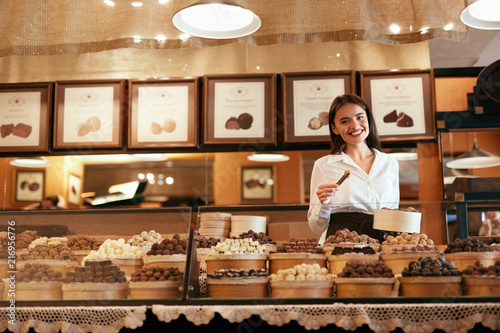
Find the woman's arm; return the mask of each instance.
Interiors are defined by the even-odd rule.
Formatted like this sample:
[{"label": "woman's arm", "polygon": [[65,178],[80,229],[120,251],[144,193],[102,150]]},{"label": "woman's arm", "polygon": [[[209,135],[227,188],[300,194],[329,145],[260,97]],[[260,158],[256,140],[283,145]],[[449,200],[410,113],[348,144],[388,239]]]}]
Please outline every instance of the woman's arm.
[{"label": "woman's arm", "polygon": [[[327,203],[323,204],[320,200],[318,196],[318,187],[323,184],[327,184],[327,180],[320,166],[315,163],[313,169],[311,177],[310,198],[309,210],[307,215],[308,219],[309,226],[315,234],[320,235],[327,229],[329,223],[332,206]],[[324,189],[320,191],[322,196],[323,191],[330,191],[328,190]]]}]

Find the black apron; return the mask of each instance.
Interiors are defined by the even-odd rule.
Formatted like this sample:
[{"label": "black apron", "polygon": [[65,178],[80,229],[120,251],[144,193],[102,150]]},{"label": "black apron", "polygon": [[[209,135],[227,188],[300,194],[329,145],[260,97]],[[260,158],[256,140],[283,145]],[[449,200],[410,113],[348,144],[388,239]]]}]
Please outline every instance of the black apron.
[{"label": "black apron", "polygon": [[374,229],[373,228],[373,224],[374,216],[369,214],[352,212],[342,212],[340,213],[334,213],[330,215],[330,220],[329,225],[327,231],[326,238],[331,235],[334,235],[337,230],[342,230],[346,228],[350,231],[356,231],[360,235],[365,234],[382,242],[384,241],[384,232]]}]

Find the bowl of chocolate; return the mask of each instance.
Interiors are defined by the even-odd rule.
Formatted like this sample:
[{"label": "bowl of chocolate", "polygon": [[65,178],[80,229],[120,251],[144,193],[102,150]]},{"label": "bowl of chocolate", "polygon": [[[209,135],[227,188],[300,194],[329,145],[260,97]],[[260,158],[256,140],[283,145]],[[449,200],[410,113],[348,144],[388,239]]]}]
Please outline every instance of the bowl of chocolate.
[{"label": "bowl of chocolate", "polygon": [[401,296],[412,297],[440,297],[457,296],[461,295],[461,277],[459,271],[452,262],[449,262],[442,256],[438,258],[433,258],[429,257],[421,258],[417,261],[412,261],[402,272],[402,276],[398,278],[400,283],[400,292]]},{"label": "bowl of chocolate", "polygon": [[486,266],[494,265],[497,260],[500,260],[500,252],[493,249],[485,242],[477,238],[457,239],[452,242],[448,243],[447,247],[444,251],[444,255],[447,261],[452,261],[459,270],[463,270],[472,265],[477,261],[481,261]]},{"label": "bowl of chocolate", "polygon": [[478,261],[461,272],[463,280],[464,290],[464,295],[469,296],[500,296],[500,260],[497,260],[494,265],[484,266],[482,262]]},{"label": "bowl of chocolate", "polygon": [[181,287],[183,279],[183,273],[177,268],[169,267],[152,266],[148,267],[143,267],[132,274],[129,284],[129,289],[130,299],[158,299],[181,298]]},{"label": "bowl of chocolate", "polygon": [[213,298],[263,298],[267,297],[268,289],[268,274],[266,269],[262,268],[260,269],[253,268],[249,269],[220,269],[208,274],[207,275],[207,279],[208,297]]},{"label": "bowl of chocolate", "polygon": [[391,268],[387,266],[381,261],[353,261],[346,263],[344,267],[335,280],[337,297],[389,297],[394,295],[394,290],[395,278]]}]

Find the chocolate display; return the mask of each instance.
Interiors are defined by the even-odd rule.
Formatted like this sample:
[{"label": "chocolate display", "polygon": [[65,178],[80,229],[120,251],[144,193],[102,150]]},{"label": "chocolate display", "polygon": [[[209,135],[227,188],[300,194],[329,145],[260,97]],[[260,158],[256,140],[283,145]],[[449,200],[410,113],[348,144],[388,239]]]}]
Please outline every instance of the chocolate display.
[{"label": "chocolate display", "polygon": [[409,263],[408,267],[405,267],[402,272],[402,277],[417,276],[459,276],[460,274],[459,270],[455,268],[453,262],[447,262],[444,257],[436,258],[427,257],[425,258],[421,258],[417,261],[413,261]]},{"label": "chocolate display", "polygon": [[207,238],[204,236],[198,235],[195,242],[196,248],[211,248],[212,246],[216,246],[221,240],[222,239],[211,237]]},{"label": "chocolate display", "polygon": [[135,272],[131,276],[131,282],[162,281],[179,281],[179,282],[183,280],[183,273],[178,268],[166,267],[153,266],[149,267],[143,267]]},{"label": "chocolate display", "polygon": [[26,230],[15,236],[17,237],[16,238],[16,248],[19,249],[26,249],[34,240],[38,238],[37,231],[27,230]]},{"label": "chocolate display", "polygon": [[453,242],[447,244],[447,248],[444,251],[445,254],[449,253],[464,252],[489,252],[494,250],[488,246],[488,244],[475,238],[475,239],[468,238],[466,239],[460,239],[456,238]]},{"label": "chocolate display", "polygon": [[[276,242],[275,242],[268,236],[264,233],[263,232],[257,233],[256,234],[253,230],[249,230],[248,232],[241,233],[239,236],[240,239],[249,238],[253,240],[251,241],[256,241],[261,245],[265,244],[276,245]],[[237,237],[233,236],[232,239],[237,239]]]},{"label": "chocolate display", "polygon": [[167,238],[158,243],[151,244],[151,249],[145,255],[167,255],[182,254],[186,254],[187,244],[187,239],[181,239],[179,235],[175,234],[171,240]]},{"label": "chocolate display", "polygon": [[318,245],[318,241],[315,239],[297,239],[292,238],[287,242],[282,243],[278,245],[277,250],[278,253],[307,253],[324,254],[323,248]]},{"label": "chocolate display", "polygon": [[341,273],[337,275],[338,277],[361,278],[381,278],[379,277],[389,278],[394,277],[394,275],[391,268],[385,265],[385,263],[381,261],[351,261],[347,262]]},{"label": "chocolate display", "polygon": [[124,271],[122,271],[118,265],[112,265],[110,260],[87,260],[84,266],[79,266],[75,267],[75,271],[67,272],[66,276],[63,280],[63,283],[86,283],[84,282],[93,283],[106,283],[127,282]]},{"label": "chocolate display", "polygon": [[103,242],[102,241],[92,237],[90,237],[86,235],[77,235],[76,237],[72,238],[71,238],[67,241],[67,245],[72,251],[89,250],[98,250],[98,249]]},{"label": "chocolate display", "polygon": [[347,247],[341,247],[335,246],[332,252],[333,255],[352,254],[364,254],[369,255],[374,254],[376,253],[374,249],[373,248],[369,246],[363,247],[355,247],[351,248]]},{"label": "chocolate display", "polygon": [[490,277],[499,276],[500,278],[500,260],[496,260],[495,265],[485,266],[484,267],[481,261],[476,261],[473,265],[469,266],[464,270],[460,273],[463,275],[470,276],[492,276]]},{"label": "chocolate display", "polygon": [[322,267],[318,264],[312,264],[312,265],[303,263],[305,264],[296,265],[292,268],[279,270],[276,274],[271,274],[269,277],[271,281],[310,281],[333,280],[333,274],[330,274],[328,270],[324,267]]},{"label": "chocolate display", "polygon": [[334,235],[331,235],[325,240],[324,244],[331,244],[348,242],[351,243],[378,244],[379,244],[379,241],[364,234],[360,235],[355,231],[349,231],[346,227],[342,230],[337,230]]},{"label": "chocolate display", "polygon": [[161,242],[162,238],[161,234],[156,232],[155,230],[150,230],[149,232],[143,231],[139,234],[131,236],[133,237],[129,239],[128,239],[126,243],[132,245],[132,246],[145,247],[149,247],[156,243]]},{"label": "chocolate display", "polygon": [[21,268],[17,271],[17,280],[21,282],[62,282],[63,278],[62,273],[54,271],[52,267],[48,265],[42,264],[33,264],[27,263]]},{"label": "chocolate display", "polygon": [[434,245],[434,241],[428,238],[428,237],[425,233],[420,234],[415,232],[411,234],[404,232],[399,235],[395,236],[389,235],[383,243],[382,241],[382,245]]},{"label": "chocolate display", "polygon": [[66,244],[58,244],[56,245],[37,245],[33,247],[30,247],[27,253],[25,252],[19,254],[17,258],[21,261],[42,259],[45,260],[49,259],[56,260],[61,260],[76,261],[76,257],[74,253],[70,250]]},{"label": "chocolate display", "polygon": [[239,278],[264,277],[269,275],[266,269],[248,269],[250,270],[244,269],[219,269],[221,270],[216,270],[212,273],[208,273],[207,276],[209,278],[218,278],[216,279],[225,278]]}]

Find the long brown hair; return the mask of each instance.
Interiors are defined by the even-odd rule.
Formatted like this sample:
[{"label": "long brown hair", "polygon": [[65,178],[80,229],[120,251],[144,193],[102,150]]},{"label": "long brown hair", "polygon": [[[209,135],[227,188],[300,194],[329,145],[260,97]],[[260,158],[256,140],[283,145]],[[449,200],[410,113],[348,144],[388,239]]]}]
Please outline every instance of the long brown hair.
[{"label": "long brown hair", "polygon": [[363,99],[356,95],[352,94],[345,94],[336,97],[332,103],[329,112],[329,129],[331,141],[331,154],[338,154],[344,150],[346,145],[341,136],[334,133],[332,127],[334,124],[335,115],[341,107],[347,104],[355,104],[361,107],[366,113],[369,126],[369,133],[366,139],[366,142],[369,148],[381,149],[381,145],[379,139],[373,116],[371,111]]}]

